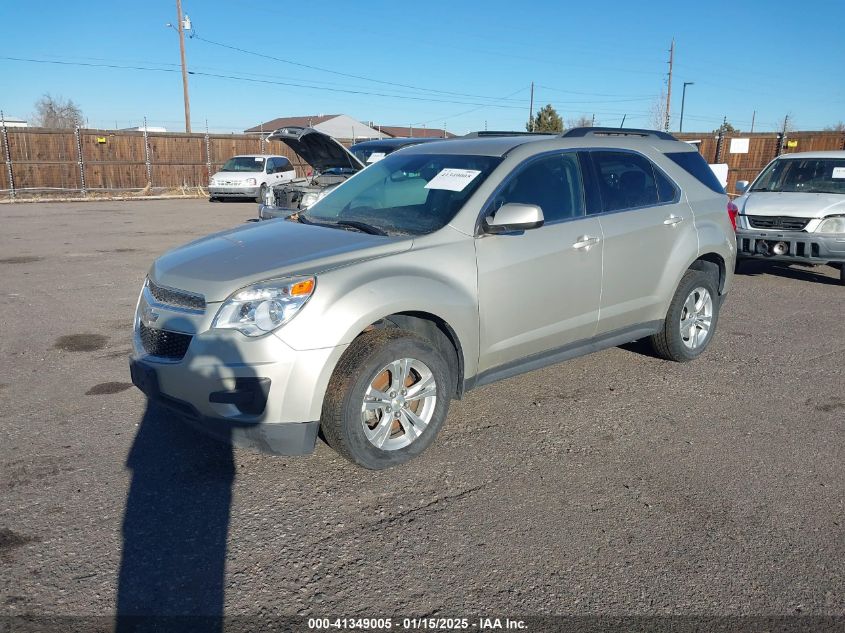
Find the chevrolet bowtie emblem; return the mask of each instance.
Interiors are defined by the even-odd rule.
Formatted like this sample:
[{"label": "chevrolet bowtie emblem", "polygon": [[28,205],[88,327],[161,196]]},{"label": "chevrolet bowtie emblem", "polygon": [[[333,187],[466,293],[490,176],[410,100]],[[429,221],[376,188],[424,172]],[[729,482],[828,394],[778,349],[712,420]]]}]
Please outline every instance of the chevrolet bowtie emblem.
[{"label": "chevrolet bowtie emblem", "polygon": [[147,305],[143,307],[141,315],[141,320],[144,325],[149,327],[157,321],[160,315],[151,307]]}]

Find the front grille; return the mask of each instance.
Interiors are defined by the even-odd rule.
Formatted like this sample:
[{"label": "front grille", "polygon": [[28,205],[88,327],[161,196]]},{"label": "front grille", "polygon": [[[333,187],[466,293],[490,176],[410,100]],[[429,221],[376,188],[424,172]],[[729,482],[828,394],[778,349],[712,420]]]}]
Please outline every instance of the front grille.
[{"label": "front grille", "polygon": [[148,279],[147,282],[147,287],[157,302],[166,305],[196,310],[204,311],[206,306],[206,301],[202,295],[160,286]]},{"label": "front grille", "polygon": [[139,323],[139,329],[140,339],[143,347],[146,352],[151,355],[172,360],[181,360],[186,353],[192,339],[191,335],[146,327],[143,323]]},{"label": "front grille", "polygon": [[749,225],[754,228],[780,230],[800,231],[804,229],[809,222],[809,219],[783,216],[760,216],[748,215]]}]

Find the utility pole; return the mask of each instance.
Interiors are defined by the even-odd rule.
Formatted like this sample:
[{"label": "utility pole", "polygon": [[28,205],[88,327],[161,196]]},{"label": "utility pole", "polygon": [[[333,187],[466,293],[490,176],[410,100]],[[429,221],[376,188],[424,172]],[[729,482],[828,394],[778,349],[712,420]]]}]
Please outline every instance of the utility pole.
[{"label": "utility pole", "polygon": [[531,82],[530,95],[529,122],[529,131],[534,132],[533,110],[534,94],[534,81]]},{"label": "utility pole", "polygon": [[595,127],[595,114],[592,114],[591,123],[591,127]]},{"label": "utility pole", "polygon": [[669,59],[668,64],[669,68],[668,72],[667,91],[665,114],[665,120],[664,127],[666,132],[668,132],[670,127],[670,120],[671,98],[672,85],[673,63],[675,44],[674,38],[672,38],[671,45],[669,51]]},{"label": "utility pole", "polygon": [[184,19],[182,9],[181,0],[176,0],[177,16],[177,28],[179,37],[181,64],[183,87],[185,118],[185,125],[186,133],[191,133],[190,112],[190,106],[188,84],[188,75],[186,65],[185,45],[184,36]]},{"label": "utility pole", "polygon": [[756,110],[754,110],[752,116],[751,124],[750,133],[753,133],[754,131],[755,122],[756,118]]}]

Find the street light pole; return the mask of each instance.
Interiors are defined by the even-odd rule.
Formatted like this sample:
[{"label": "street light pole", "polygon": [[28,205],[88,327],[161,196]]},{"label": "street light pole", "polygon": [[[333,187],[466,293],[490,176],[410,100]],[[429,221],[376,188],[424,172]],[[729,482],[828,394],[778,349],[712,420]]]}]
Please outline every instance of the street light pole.
[{"label": "street light pole", "polygon": [[685,101],[685,97],[687,86],[694,85],[694,82],[683,82],[682,99],[682,103],[681,108],[679,128],[679,132],[683,132],[683,124]]},{"label": "street light pole", "polygon": [[185,125],[186,133],[191,133],[190,112],[190,106],[188,84],[188,75],[186,65],[185,45],[184,36],[184,17],[182,11],[181,0],[176,0],[177,16],[177,28],[179,37],[181,64],[183,87],[185,118]]}]

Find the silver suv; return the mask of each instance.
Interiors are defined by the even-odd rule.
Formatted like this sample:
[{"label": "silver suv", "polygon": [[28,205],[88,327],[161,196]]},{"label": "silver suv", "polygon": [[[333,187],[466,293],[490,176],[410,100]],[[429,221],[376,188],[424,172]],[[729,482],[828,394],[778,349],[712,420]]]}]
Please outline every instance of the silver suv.
[{"label": "silver suv", "polygon": [[205,237],[161,256],[151,267],[138,301],[131,371],[134,383],[148,395],[228,441],[286,455],[311,453],[319,430],[334,449],[360,466],[379,469],[408,461],[431,445],[446,418],[450,401],[475,387],[587,353],[648,337],[658,355],[678,362],[697,358],[711,342],[735,266],[736,242],[725,193],[696,149],[662,132],[579,127],[561,136],[495,136],[427,143],[392,154],[355,175],[306,212]]}]

